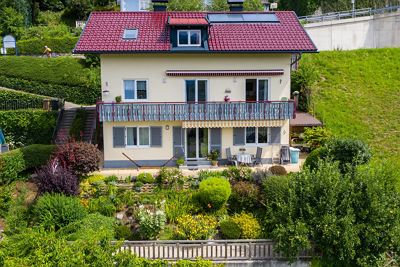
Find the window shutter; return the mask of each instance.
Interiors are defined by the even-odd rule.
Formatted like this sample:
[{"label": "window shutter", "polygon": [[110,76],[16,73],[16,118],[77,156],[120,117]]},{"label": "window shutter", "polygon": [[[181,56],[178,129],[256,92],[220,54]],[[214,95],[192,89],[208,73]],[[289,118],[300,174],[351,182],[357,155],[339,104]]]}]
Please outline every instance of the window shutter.
[{"label": "window shutter", "polygon": [[162,127],[150,127],[150,143],[151,147],[161,147],[162,145]]},{"label": "window shutter", "polygon": [[270,143],[275,144],[280,144],[281,142],[281,128],[279,127],[274,127],[270,128],[271,130],[271,138]]},{"label": "window shutter", "polygon": [[184,151],[183,131],[181,127],[173,127],[173,151],[175,158],[184,157],[185,152]]},{"label": "window shutter", "polygon": [[233,128],[233,145],[237,146],[241,145],[245,145],[245,128]]},{"label": "window shutter", "polygon": [[125,147],[125,128],[123,127],[113,127],[113,146],[114,148],[118,148]]},{"label": "window shutter", "polygon": [[221,140],[221,128],[211,128],[210,131],[210,149],[213,150],[218,150],[220,153],[221,154],[222,145]]}]

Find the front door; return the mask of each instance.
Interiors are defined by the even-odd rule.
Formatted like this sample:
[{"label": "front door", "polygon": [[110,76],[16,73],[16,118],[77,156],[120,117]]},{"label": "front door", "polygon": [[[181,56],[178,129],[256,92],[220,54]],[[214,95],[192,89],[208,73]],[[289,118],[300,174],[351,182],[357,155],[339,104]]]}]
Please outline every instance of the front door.
[{"label": "front door", "polygon": [[209,136],[208,129],[206,128],[188,128],[190,129],[186,129],[186,149],[187,153],[186,157],[189,159],[203,159],[207,157],[209,144]]}]

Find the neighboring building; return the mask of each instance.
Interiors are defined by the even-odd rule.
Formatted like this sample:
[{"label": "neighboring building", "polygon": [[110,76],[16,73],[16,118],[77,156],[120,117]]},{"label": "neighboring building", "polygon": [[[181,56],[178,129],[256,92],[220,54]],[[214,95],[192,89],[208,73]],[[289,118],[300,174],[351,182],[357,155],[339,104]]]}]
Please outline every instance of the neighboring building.
[{"label": "neighboring building", "polygon": [[281,146],[289,144],[289,120],[294,117],[295,110],[294,103],[290,98],[290,75],[293,55],[318,51],[300,24],[294,12],[232,12],[218,13],[196,12],[162,12],[93,12],[90,17],[75,49],[75,53],[92,53],[101,55],[102,102],[97,103],[99,119],[103,125],[104,149],[104,164],[105,168],[132,167],[132,163],[122,154],[126,155],[143,166],[161,166],[172,158],[184,157],[189,160],[203,160],[211,150],[218,149],[221,153],[221,162],[226,159],[226,148],[230,148],[234,156],[244,147],[247,153],[256,154],[257,147],[263,148],[262,160],[266,163],[278,158]]},{"label": "neighboring building", "polygon": [[[151,0],[121,0],[120,3],[121,11],[149,11],[149,10],[151,6]],[[204,4],[206,5],[210,5],[211,4],[211,0],[204,0]]]}]

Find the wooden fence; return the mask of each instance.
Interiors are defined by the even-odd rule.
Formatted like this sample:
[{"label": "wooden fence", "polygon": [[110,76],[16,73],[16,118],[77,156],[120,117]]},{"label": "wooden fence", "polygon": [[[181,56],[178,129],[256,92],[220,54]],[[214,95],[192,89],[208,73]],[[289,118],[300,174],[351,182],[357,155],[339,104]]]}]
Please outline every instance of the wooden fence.
[{"label": "wooden fence", "polygon": [[[167,241],[127,241],[122,244],[121,251],[129,251],[139,257],[150,259],[160,259],[172,261],[183,259],[193,260],[200,257],[207,260],[211,260],[215,262],[244,261],[258,261],[283,260],[287,259],[280,253],[276,252],[274,248],[275,244],[272,240],[208,240],[184,241],[171,240]],[[311,260],[313,253],[311,250],[299,252],[298,260]]]}]

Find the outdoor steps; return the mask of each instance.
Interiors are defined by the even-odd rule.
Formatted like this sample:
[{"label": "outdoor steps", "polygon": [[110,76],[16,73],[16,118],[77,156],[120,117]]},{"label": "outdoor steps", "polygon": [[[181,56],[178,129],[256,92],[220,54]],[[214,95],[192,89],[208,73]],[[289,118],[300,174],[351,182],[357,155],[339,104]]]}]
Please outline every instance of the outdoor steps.
[{"label": "outdoor steps", "polygon": [[69,135],[69,131],[76,115],[77,109],[73,108],[75,109],[68,109],[64,110],[63,115],[60,122],[59,123],[58,128],[54,142],[57,145],[66,143],[68,140]]},{"label": "outdoor steps", "polygon": [[184,164],[185,165],[180,166],[180,169],[193,170],[206,169],[210,169],[211,167],[211,162],[207,160],[186,160]]},{"label": "outdoor steps", "polygon": [[82,140],[83,141],[89,143],[94,143],[95,139],[96,131],[96,124],[97,116],[96,107],[86,107],[87,116],[83,133]]}]

